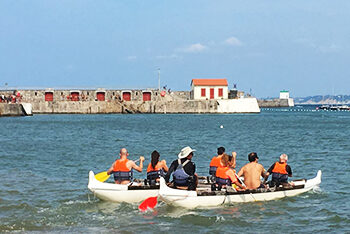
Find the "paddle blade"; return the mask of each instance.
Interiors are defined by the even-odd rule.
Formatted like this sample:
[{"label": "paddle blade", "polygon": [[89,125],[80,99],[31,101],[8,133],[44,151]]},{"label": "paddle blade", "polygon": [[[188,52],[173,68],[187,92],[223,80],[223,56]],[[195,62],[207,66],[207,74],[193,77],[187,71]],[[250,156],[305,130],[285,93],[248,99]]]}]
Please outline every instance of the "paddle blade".
[{"label": "paddle blade", "polygon": [[150,197],[146,199],[140,204],[138,208],[139,208],[139,210],[143,211],[143,212],[147,210],[148,209],[153,209],[157,204],[157,196],[153,197]]},{"label": "paddle blade", "polygon": [[107,174],[107,171],[105,171],[100,173],[99,173],[95,175],[95,177],[98,181],[103,182],[107,180],[107,179],[111,176]]}]

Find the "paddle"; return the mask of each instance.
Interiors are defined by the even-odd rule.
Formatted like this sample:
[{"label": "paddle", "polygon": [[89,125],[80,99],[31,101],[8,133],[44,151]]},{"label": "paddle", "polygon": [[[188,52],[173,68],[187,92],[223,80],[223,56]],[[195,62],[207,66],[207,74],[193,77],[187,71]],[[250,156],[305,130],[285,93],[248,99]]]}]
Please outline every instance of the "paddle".
[{"label": "paddle", "polygon": [[153,209],[157,204],[157,199],[158,197],[156,196],[154,197],[150,197],[146,199],[140,204],[138,208],[139,208],[140,211],[144,212],[149,209]]},{"label": "paddle", "polygon": [[[95,175],[96,180],[101,181],[99,182],[104,182],[109,178],[111,174],[109,175],[108,176],[107,171],[103,171],[105,172],[101,172]],[[136,160],[134,161],[135,163],[139,161],[141,159]]]},{"label": "paddle", "polygon": [[[239,178],[237,174],[235,173],[236,176],[239,182],[244,186],[246,186],[243,181]],[[251,197],[255,200],[253,201],[257,201],[251,192],[250,193]]]},{"label": "paddle", "polygon": [[111,176],[107,174],[107,171],[103,171],[105,172],[101,172],[95,175],[95,177],[97,180],[101,182],[104,182]]},{"label": "paddle", "polygon": [[246,186],[242,180],[241,181],[240,176],[239,178],[236,172],[235,175],[238,181],[244,186]]}]

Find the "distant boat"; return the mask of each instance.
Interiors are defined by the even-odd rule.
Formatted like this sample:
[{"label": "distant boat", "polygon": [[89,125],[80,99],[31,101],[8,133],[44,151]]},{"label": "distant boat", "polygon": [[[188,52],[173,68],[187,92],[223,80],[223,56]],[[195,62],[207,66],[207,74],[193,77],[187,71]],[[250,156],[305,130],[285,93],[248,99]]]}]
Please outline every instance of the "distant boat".
[{"label": "distant boat", "polygon": [[335,111],[339,110],[338,106],[330,106],[330,110]]},{"label": "distant boat", "polygon": [[319,107],[316,107],[317,110],[329,110],[330,108],[330,106],[328,105],[323,105]]},{"label": "distant boat", "polygon": [[339,110],[350,110],[350,106],[346,105],[341,105],[343,106],[339,106]]},{"label": "distant boat", "polygon": [[337,106],[337,105],[323,105],[315,108],[317,109],[315,110],[324,110],[339,111],[350,111],[350,106],[346,105]]}]

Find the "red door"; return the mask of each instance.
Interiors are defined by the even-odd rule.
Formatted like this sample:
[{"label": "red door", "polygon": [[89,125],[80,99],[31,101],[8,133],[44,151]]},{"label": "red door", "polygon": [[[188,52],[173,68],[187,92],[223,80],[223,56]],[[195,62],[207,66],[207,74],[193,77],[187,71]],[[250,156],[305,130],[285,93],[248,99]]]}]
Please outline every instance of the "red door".
[{"label": "red door", "polygon": [[201,88],[201,97],[205,97],[206,95],[206,89],[205,88]]},{"label": "red door", "polygon": [[70,99],[73,101],[79,101],[79,93],[77,92],[72,92],[71,95],[72,98]]},{"label": "red door", "polygon": [[46,92],[45,95],[45,101],[53,101],[53,93],[51,92]]},{"label": "red door", "polygon": [[132,100],[131,99],[131,93],[129,92],[123,92],[123,100],[128,101]]},{"label": "red door", "polygon": [[97,100],[100,101],[105,101],[105,93],[103,92],[98,92],[97,95]]},{"label": "red door", "polygon": [[151,93],[149,92],[144,92],[143,95],[143,101],[151,101]]},{"label": "red door", "polygon": [[210,99],[214,99],[214,88],[210,88]]},{"label": "red door", "polygon": [[223,97],[223,88],[219,88],[218,92],[219,90],[218,95],[219,97]]}]

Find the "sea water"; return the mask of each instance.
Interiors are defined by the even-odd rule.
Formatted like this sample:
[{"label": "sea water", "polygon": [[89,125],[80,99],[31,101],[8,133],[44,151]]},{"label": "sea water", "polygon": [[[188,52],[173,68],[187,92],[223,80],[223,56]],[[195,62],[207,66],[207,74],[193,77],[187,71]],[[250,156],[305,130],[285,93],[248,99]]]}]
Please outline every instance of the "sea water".
[{"label": "sea water", "polygon": [[[113,232],[180,232],[187,233],[212,232],[257,233],[336,232],[341,233],[350,232],[350,185],[349,181],[350,161],[350,112],[328,112],[304,111],[300,109],[290,109],[264,110],[259,114],[161,115],[138,114],[134,115],[35,115],[31,117],[0,118],[0,232],[12,231],[37,232],[76,232],[80,233]],[[170,207],[160,202],[153,212],[140,213],[137,208],[138,204],[119,204],[101,201],[93,196],[87,189],[89,169],[98,172],[107,170],[118,156],[119,149],[124,146],[129,150],[130,158],[136,160],[142,154],[146,159],[146,166],[150,161],[150,155],[153,150],[157,150],[169,165],[184,146],[190,146],[197,150],[193,158],[199,175],[207,175],[209,162],[219,146],[225,146],[226,152],[237,151],[237,170],[247,162],[247,155],[251,152],[258,152],[259,161],[266,169],[277,160],[281,152],[289,155],[289,164],[293,171],[293,178],[314,178],[319,168],[323,173],[320,188],[295,197],[265,202],[256,202],[206,209],[187,210],[182,208]],[[141,173],[134,172],[136,178],[145,178],[145,170]]]}]

